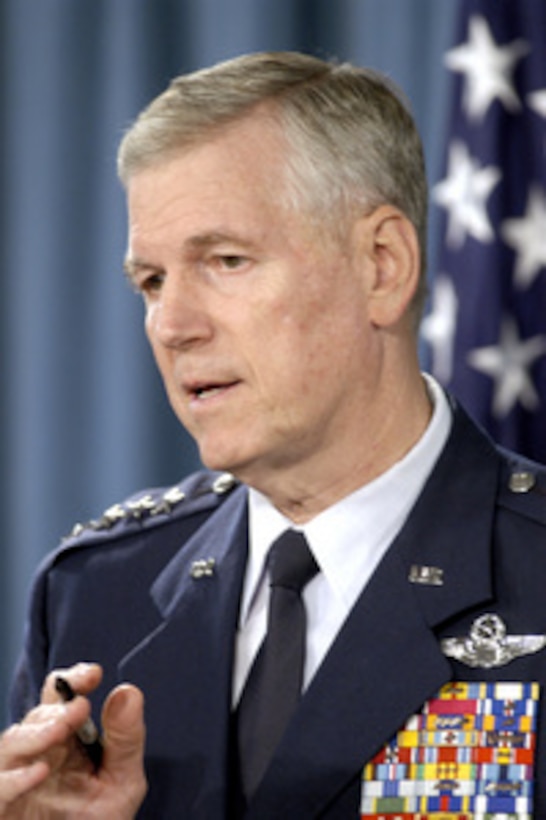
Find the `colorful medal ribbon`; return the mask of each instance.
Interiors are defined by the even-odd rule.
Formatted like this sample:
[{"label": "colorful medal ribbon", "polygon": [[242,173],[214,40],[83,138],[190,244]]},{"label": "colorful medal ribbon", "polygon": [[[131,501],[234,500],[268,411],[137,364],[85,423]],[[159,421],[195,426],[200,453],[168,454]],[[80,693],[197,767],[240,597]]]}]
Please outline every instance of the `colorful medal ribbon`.
[{"label": "colorful medal ribbon", "polygon": [[443,686],[438,695],[426,703],[421,713],[412,716],[394,738],[364,767],[361,797],[361,820],[480,820],[532,820],[533,769],[539,688],[537,683],[519,683],[453,682]]}]

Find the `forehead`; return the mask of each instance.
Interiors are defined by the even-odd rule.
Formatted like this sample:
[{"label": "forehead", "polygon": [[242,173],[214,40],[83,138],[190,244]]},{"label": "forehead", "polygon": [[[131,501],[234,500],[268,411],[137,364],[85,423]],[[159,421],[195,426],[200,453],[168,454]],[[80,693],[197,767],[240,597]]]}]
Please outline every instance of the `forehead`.
[{"label": "forehead", "polygon": [[282,223],[288,223],[282,204],[285,190],[286,142],[278,125],[269,117],[250,117],[215,134],[213,138],[170,155],[163,160],[134,174],[127,186],[129,212],[130,244],[152,241],[168,241],[176,232],[177,242],[192,234],[207,231],[221,232],[232,228],[258,231],[274,224],[280,229]]},{"label": "forehead", "polygon": [[162,157],[157,157],[151,165],[135,172],[128,182],[127,187],[130,202],[135,200],[140,192],[146,188],[146,196],[158,189],[168,188],[169,181],[175,179],[180,185],[181,190],[190,190],[194,184],[211,188],[246,183],[272,182],[283,177],[283,169],[286,164],[288,145],[278,123],[271,116],[256,114],[217,129],[178,149],[174,148]]}]

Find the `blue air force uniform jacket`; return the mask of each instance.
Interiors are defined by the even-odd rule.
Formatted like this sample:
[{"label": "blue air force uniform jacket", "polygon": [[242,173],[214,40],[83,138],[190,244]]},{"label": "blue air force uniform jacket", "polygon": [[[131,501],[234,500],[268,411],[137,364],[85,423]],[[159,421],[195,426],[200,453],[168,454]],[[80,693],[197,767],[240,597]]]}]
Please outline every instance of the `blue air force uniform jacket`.
[{"label": "blue air force uniform jacket", "polygon": [[[361,816],[409,816],[419,793],[419,810],[444,812],[466,805],[470,815],[494,811],[523,816],[534,795],[533,817],[546,818],[546,511],[546,471],[499,449],[456,407],[451,436],[414,509],[352,611],[305,695],[245,816],[250,820],[298,819],[347,820]],[[119,681],[131,681],[145,692],[147,732],[146,767],[151,789],[138,817],[150,820],[220,820],[226,817],[233,648],[247,548],[247,490],[230,478],[202,471],[168,491],[150,491],[106,511],[102,518],[78,529],[41,567],[33,587],[26,642],[12,691],[12,716],[17,719],[38,700],[42,680],[49,669],[87,659],[102,663],[105,679],[93,700],[97,720],[105,693]],[[438,719],[438,691],[449,701],[460,697],[465,715],[450,707]],[[533,692],[538,692],[536,732],[533,728]]]}]

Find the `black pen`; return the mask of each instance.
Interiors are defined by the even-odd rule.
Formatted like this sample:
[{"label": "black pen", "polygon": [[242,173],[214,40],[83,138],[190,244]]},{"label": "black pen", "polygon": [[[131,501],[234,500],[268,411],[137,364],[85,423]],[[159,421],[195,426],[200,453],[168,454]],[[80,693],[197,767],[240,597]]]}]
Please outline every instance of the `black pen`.
[{"label": "black pen", "polygon": [[[82,747],[94,766],[95,770],[99,770],[102,760],[103,748],[99,732],[93,720],[89,717],[81,727],[76,731],[76,735]],[[72,700],[76,697],[76,693],[66,679],[61,676],[57,676],[55,680],[55,689],[65,703]]]}]

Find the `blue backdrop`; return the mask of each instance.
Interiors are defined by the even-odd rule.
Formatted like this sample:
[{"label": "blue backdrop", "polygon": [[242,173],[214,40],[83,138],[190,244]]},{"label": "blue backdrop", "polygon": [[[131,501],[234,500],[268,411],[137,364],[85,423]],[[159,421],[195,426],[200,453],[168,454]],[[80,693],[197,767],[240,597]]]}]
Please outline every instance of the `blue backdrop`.
[{"label": "blue backdrop", "polygon": [[[425,142],[430,179],[438,179],[444,147],[450,77],[443,64],[443,54],[453,40],[457,0],[127,0],[0,0],[1,73],[0,110],[1,205],[0,364],[1,368],[0,563],[0,697],[4,699],[6,683],[21,641],[27,593],[32,573],[42,556],[79,520],[99,516],[104,508],[141,487],[174,482],[197,464],[195,450],[172,417],[143,336],[141,303],[127,288],[121,270],[125,240],[124,200],[115,175],[115,152],[122,131],[140,109],[174,75],[250,50],[295,49],[347,59],[385,70],[404,88],[412,103]],[[437,242],[432,220],[432,249]]]}]

